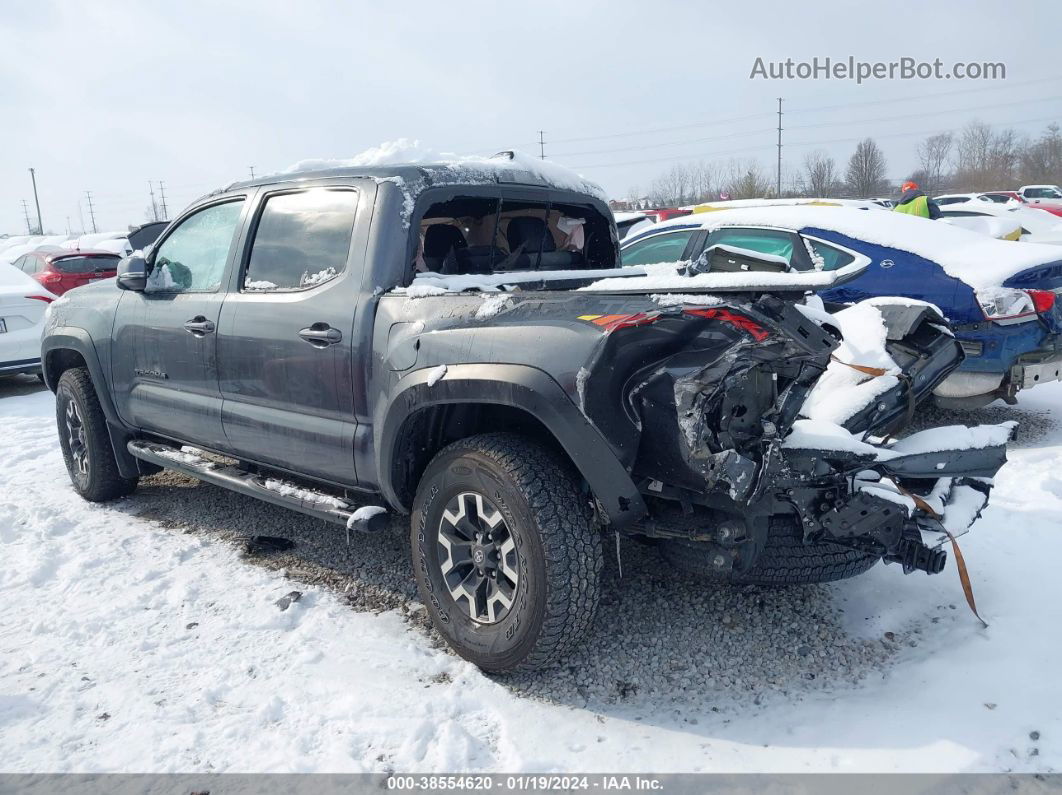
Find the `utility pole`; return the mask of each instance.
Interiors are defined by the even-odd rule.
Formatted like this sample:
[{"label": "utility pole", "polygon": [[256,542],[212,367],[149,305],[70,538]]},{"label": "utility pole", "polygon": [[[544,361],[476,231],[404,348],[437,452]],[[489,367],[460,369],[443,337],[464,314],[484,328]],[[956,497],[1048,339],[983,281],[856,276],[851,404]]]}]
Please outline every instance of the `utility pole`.
[{"label": "utility pole", "polygon": [[26,224],[27,230],[27,234],[32,234],[32,229],[28,212],[28,208],[26,200],[22,198],[21,202],[24,213]]},{"label": "utility pole", "polygon": [[159,182],[160,190],[160,197],[162,212],[162,220],[164,221],[168,220],[168,211],[166,203],[166,199],[164,191],[164,182],[160,180]]},{"label": "utility pole", "polygon": [[71,235],[70,218],[69,214],[66,217],[66,233],[68,236]]},{"label": "utility pole", "polygon": [[776,198],[781,198],[781,177],[782,155],[782,106],[783,98],[778,97],[778,109],[777,113],[778,117],[777,136],[777,173]]},{"label": "utility pole", "polygon": [[41,217],[39,202],[35,177],[35,169],[30,166],[29,170],[31,177],[37,214],[38,230],[38,234],[43,235],[43,223]]},{"label": "utility pole", "polygon": [[544,131],[538,131],[539,136],[540,154],[540,158],[544,160],[546,157],[544,151],[544,143],[545,145],[544,136]]},{"label": "utility pole", "polygon": [[86,190],[86,195],[93,233],[98,232],[94,213],[94,208],[91,193],[91,191]]},{"label": "utility pole", "polygon": [[149,191],[151,199],[151,204],[153,216],[153,221],[159,221],[158,208],[156,201],[154,190],[152,184],[149,179]]},{"label": "utility pole", "polygon": [[254,170],[254,166],[252,165],[250,166],[249,167],[251,180],[254,180],[255,178]]}]

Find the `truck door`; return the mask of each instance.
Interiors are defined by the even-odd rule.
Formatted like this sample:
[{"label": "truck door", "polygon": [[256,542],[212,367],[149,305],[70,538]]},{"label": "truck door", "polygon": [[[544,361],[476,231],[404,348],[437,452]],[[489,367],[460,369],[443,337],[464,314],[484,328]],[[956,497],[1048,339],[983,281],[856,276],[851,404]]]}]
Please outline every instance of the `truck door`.
[{"label": "truck door", "polygon": [[357,342],[351,337],[362,288],[363,253],[351,250],[361,191],[348,187],[304,187],[278,190],[260,195],[239,271],[222,310],[218,354],[224,430],[235,456],[344,485],[356,484],[353,453],[355,427],[352,362]]},{"label": "truck door", "polygon": [[226,450],[221,420],[221,400],[217,372],[217,325],[225,294],[223,285],[239,233],[246,198],[238,195],[198,209],[178,221],[149,258],[152,269],[144,292],[123,292],[115,317],[111,366],[117,412],[131,425],[183,442]]}]

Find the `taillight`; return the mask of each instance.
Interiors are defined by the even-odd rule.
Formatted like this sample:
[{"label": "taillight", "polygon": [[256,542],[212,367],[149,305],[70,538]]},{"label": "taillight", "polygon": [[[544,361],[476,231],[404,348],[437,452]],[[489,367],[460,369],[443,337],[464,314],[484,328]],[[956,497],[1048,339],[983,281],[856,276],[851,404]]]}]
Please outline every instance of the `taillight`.
[{"label": "taillight", "polygon": [[37,274],[37,281],[45,285],[56,284],[60,282],[62,278],[61,274],[50,271],[45,271]]},{"label": "taillight", "polygon": [[1027,290],[1032,299],[1036,313],[1042,313],[1048,311],[1055,305],[1056,297],[1054,292],[1047,290]]},{"label": "taillight", "polygon": [[712,319],[716,319],[734,326],[749,333],[756,341],[762,341],[769,336],[769,332],[749,318],[745,316],[726,309],[688,309],[684,310],[685,314]]},{"label": "taillight", "polygon": [[[1034,294],[1048,292],[1037,290],[1023,290],[1012,288],[984,288],[975,291],[977,299],[985,318],[998,324],[1005,325],[1033,320],[1039,311]],[[1053,294],[1047,293],[1051,296],[1051,304],[1053,304]],[[1040,298],[1041,304],[1047,300]]]},{"label": "taillight", "polygon": [[29,295],[24,297],[28,299],[43,301],[50,304],[54,300],[52,297],[40,295]]}]

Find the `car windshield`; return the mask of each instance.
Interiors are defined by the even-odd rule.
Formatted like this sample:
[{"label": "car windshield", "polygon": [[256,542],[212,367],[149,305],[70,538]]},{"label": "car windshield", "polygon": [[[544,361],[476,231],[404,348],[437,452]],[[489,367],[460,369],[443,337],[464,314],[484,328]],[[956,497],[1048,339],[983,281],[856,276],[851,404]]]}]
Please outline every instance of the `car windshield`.
[{"label": "car windshield", "polygon": [[65,274],[84,274],[99,271],[116,269],[120,258],[116,256],[73,256],[54,260],[52,264],[54,269]]}]

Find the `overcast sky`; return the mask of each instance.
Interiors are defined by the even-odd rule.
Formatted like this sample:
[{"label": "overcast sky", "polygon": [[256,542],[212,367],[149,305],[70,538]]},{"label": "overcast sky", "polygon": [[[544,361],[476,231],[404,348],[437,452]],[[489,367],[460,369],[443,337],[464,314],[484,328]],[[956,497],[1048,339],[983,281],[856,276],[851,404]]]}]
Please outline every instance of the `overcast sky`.
[{"label": "overcast sky", "polygon": [[[149,182],[164,181],[170,214],[206,191],[256,172],[276,171],[309,157],[347,157],[385,141],[407,136],[439,151],[490,153],[508,147],[537,152],[537,130],[545,130],[547,156],[573,166],[619,197],[682,160],[755,158],[773,174],[776,97],[784,96],[784,163],[796,169],[809,149],[823,148],[843,163],[860,137],[872,134],[885,150],[891,178],[902,178],[915,167],[915,145],[927,134],[959,127],[974,118],[1036,134],[1051,120],[1062,122],[1062,2],[763,2],[688,3],[648,2],[421,3],[417,2],[211,2],[127,3],[102,0],[87,3],[5,2],[0,32],[0,233],[25,233],[21,200],[33,201],[28,167],[36,168],[44,228],[59,232],[89,224],[85,190],[92,190],[100,230],[145,221]],[[1006,62],[1006,81],[925,81],[749,80],[754,61],[849,57],[871,61],[909,56],[922,60]]]}]

